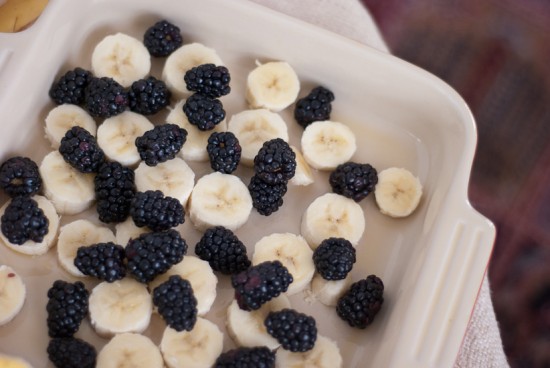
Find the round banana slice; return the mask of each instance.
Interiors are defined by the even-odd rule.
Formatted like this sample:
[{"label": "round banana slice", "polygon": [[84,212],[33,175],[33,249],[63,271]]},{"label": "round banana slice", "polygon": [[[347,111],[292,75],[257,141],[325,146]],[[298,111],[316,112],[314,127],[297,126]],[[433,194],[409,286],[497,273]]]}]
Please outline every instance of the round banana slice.
[{"label": "round banana slice", "polygon": [[28,362],[21,358],[8,355],[1,353],[0,354],[0,367],[5,368],[32,368],[32,367]]},{"label": "round banana slice", "polygon": [[[4,325],[11,321],[22,309],[26,296],[26,288],[22,279],[11,267],[4,265],[0,265],[0,326]],[[1,355],[0,357],[0,363],[1,361]]]},{"label": "round banana slice", "polygon": [[411,214],[417,207],[420,201],[422,194],[422,186],[419,179],[409,171],[403,168],[392,167],[381,171],[378,175],[378,183],[376,184],[374,193],[376,202],[381,212],[386,215],[397,218],[405,217]]},{"label": "round banana slice", "polygon": [[289,183],[295,185],[302,186],[306,186],[311,184],[314,182],[314,178],[312,170],[308,163],[305,160],[302,154],[299,149],[293,146],[290,146],[294,152],[296,156],[296,166],[295,175],[290,179]]},{"label": "round banana slice", "polygon": [[247,78],[247,85],[246,98],[251,108],[265,108],[277,112],[282,110],[291,105],[297,98],[300,88],[300,83],[297,75],[293,68],[286,62],[279,61],[275,61],[259,65],[253,70],[249,74]]},{"label": "round banana slice", "polygon": [[277,368],[300,367],[331,368],[343,368],[343,360],[339,349],[336,343],[328,338],[317,334],[317,339],[314,348],[306,352],[293,352],[283,349],[277,349],[275,367]]},{"label": "round banana slice", "polygon": [[64,136],[66,132],[76,125],[87,130],[90,134],[94,136],[96,135],[97,127],[95,120],[83,109],[77,105],[67,104],[62,104],[52,109],[48,114],[45,120],[45,128],[46,136],[49,140],[53,149],[57,150],[59,148],[61,140]]},{"label": "round banana slice", "polygon": [[132,333],[123,333],[115,336],[102,348],[97,357],[97,368],[118,368],[122,367],[143,368],[164,368],[164,362],[159,348],[147,337],[143,335]]},{"label": "round banana slice", "polygon": [[116,239],[115,243],[121,245],[125,247],[131,239],[134,239],[145,233],[150,232],[149,227],[140,227],[136,226],[132,218],[128,217],[124,222],[118,223],[115,226],[115,235]]},{"label": "round banana slice", "polygon": [[349,288],[351,286],[352,280],[350,274],[347,275],[347,277],[341,280],[326,280],[319,274],[315,274],[312,280],[311,285],[311,292],[314,298],[324,304],[332,307],[336,306],[339,299]]}]

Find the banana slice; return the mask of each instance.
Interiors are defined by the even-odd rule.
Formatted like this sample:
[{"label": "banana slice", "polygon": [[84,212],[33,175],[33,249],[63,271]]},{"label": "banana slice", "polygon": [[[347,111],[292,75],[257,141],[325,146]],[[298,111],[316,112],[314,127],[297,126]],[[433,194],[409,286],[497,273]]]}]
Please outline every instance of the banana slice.
[{"label": "banana slice", "polygon": [[115,235],[116,239],[115,243],[126,247],[130,239],[134,239],[145,233],[151,231],[146,227],[137,227],[131,217],[130,217],[123,222],[116,224],[115,229]]},{"label": "banana slice", "polygon": [[94,174],[85,174],[78,171],[65,161],[58,151],[52,151],[44,157],[39,167],[39,171],[42,178],[45,196],[52,202],[59,214],[71,215],[79,213],[91,207],[95,199],[94,180]]},{"label": "banana slice", "polygon": [[66,132],[74,126],[78,126],[84,128],[94,136],[96,135],[97,127],[95,120],[83,109],[78,106],[70,104],[65,104],[54,107],[48,114],[45,120],[45,128],[46,136],[49,140],[53,149],[56,150],[59,148],[61,140],[64,136]]},{"label": "banana slice", "polygon": [[308,286],[311,281],[315,271],[315,267],[312,259],[313,252],[306,241],[302,236],[289,233],[275,233],[263,237],[254,245],[254,253],[252,259],[252,264],[256,265],[265,261],[279,260],[288,270],[293,277],[293,281],[288,288],[286,294],[290,296],[304,290]]},{"label": "banana slice", "polygon": [[275,311],[279,311],[286,308],[290,308],[290,303],[287,297],[283,293],[277,297],[262,305],[260,309],[252,311],[247,311],[240,309],[235,299],[228,307],[226,326],[229,335],[236,344],[244,347],[265,346],[272,350],[277,348],[281,345],[277,340],[268,333],[264,324],[265,319],[270,312]]},{"label": "banana slice", "polygon": [[110,337],[116,334],[129,332],[130,333],[141,333],[148,327],[152,312],[152,298],[147,290],[146,286],[130,278],[126,278],[110,283],[106,282],[102,282],[93,288],[89,298],[89,312],[91,323],[97,333],[103,337]]},{"label": "banana slice", "polygon": [[164,368],[164,362],[159,349],[149,338],[143,335],[132,333],[123,333],[115,336],[102,348],[97,357],[97,368],[122,368],[126,367],[139,368]]},{"label": "banana slice", "polygon": [[145,117],[133,112],[127,111],[107,119],[98,127],[97,134],[97,140],[98,144],[103,150],[107,158],[120,163],[125,166],[132,166],[136,164],[140,161],[140,156],[135,143],[136,138],[143,135],[146,131],[154,129],[154,125]]},{"label": "banana slice", "polygon": [[134,81],[144,78],[149,72],[151,68],[151,59],[148,51],[141,41],[128,35],[122,33],[118,33],[113,35],[109,35],[102,39],[95,47],[92,54],[91,64],[93,73],[97,77],[108,77],[112,78],[124,87],[130,87]]},{"label": "banana slice", "polygon": [[336,306],[339,299],[349,288],[352,280],[349,273],[346,278],[339,280],[331,281],[333,280],[326,280],[319,274],[315,274],[312,280],[311,285],[311,293],[314,298],[324,304],[331,307]]},{"label": "banana slice", "polygon": [[248,166],[253,166],[253,161],[264,142],[276,138],[280,138],[287,142],[289,138],[287,125],[280,115],[265,109],[259,109],[257,110],[246,110],[232,116],[228,124],[228,131],[232,132],[238,139],[242,149],[241,158],[241,163]]},{"label": "banana slice", "polygon": [[332,193],[328,193],[316,198],[308,207],[302,217],[301,226],[301,233],[307,241],[312,249],[316,249],[322,241],[331,237],[337,237],[344,238],[351,242],[353,246],[357,245],[365,229],[365,220],[363,211],[360,205],[350,199],[338,194]]},{"label": "banana slice", "polygon": [[279,349],[276,354],[275,368],[341,368],[343,365],[342,357],[339,349],[336,343],[328,338],[317,334],[317,339],[314,348],[304,353],[293,352],[283,349]]},{"label": "banana slice", "polygon": [[332,121],[318,121],[307,126],[302,135],[301,144],[303,155],[307,163],[314,168],[320,170],[331,170],[336,168],[337,166],[350,160],[356,150],[356,139],[352,130],[347,126],[341,123]]},{"label": "banana slice", "polygon": [[26,296],[26,288],[22,279],[11,267],[4,265],[0,265],[0,326],[4,325],[11,321],[22,309]]},{"label": "banana slice", "polygon": [[397,218],[405,217],[411,214],[417,207],[420,201],[422,194],[422,186],[419,179],[409,171],[403,168],[392,167],[381,171],[378,175],[378,183],[376,184],[374,193],[376,202],[381,212],[386,215]]},{"label": "banana slice", "polygon": [[115,236],[109,228],[97,225],[88,220],[80,219],[64,225],[60,229],[57,245],[57,254],[59,262],[63,268],[73,276],[82,277],[86,277],[74,264],[74,260],[76,256],[78,248],[82,246],[87,246],[99,243],[108,242],[116,242]]},{"label": "banana slice", "polygon": [[223,334],[215,324],[203,318],[198,317],[194,327],[191,331],[186,331],[178,332],[168,326],[164,331],[160,345],[160,349],[168,368],[205,368],[212,367],[216,360],[223,350]]},{"label": "banana slice", "polygon": [[246,186],[239,177],[229,174],[224,174],[219,172],[215,172],[203,176],[197,182],[191,194],[189,201],[189,215],[194,225],[201,231],[205,231],[207,228],[215,226],[223,226],[233,231],[240,227],[247,221],[252,209],[252,199]]},{"label": "banana slice", "polygon": [[277,112],[283,110],[294,102],[298,95],[300,88],[300,83],[297,75],[294,70],[287,62],[275,61],[259,65],[253,70],[249,74],[247,78],[247,85],[246,98],[251,108],[265,108]]},{"label": "banana slice", "polygon": [[0,353],[0,367],[3,368],[32,368],[32,367],[28,362],[21,358],[8,355]]},{"label": "banana slice", "polygon": [[178,275],[190,282],[194,295],[197,300],[197,314],[202,317],[209,311],[213,304],[216,297],[216,286],[218,281],[216,276],[208,263],[194,256],[186,255],[181,262],[173,266],[165,273],[156,277],[153,281],[149,283],[149,290],[153,290],[162,283],[167,280],[171,275]]},{"label": "banana slice", "polygon": [[306,186],[312,184],[314,181],[313,173],[311,168],[304,158],[302,154],[299,149],[291,145],[290,147],[294,152],[296,156],[296,166],[295,175],[290,179],[289,183],[300,186]]}]

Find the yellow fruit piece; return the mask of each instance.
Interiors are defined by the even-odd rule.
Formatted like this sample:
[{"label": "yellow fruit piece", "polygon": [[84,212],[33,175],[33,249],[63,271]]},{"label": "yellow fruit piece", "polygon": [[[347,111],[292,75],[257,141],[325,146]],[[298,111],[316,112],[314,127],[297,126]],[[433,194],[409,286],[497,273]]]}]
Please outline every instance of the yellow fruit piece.
[{"label": "yellow fruit piece", "polygon": [[[18,32],[24,29],[38,18],[48,3],[48,0],[6,0],[4,1],[0,0],[0,32],[5,33],[11,33]],[[4,368],[1,364],[0,368]]]}]

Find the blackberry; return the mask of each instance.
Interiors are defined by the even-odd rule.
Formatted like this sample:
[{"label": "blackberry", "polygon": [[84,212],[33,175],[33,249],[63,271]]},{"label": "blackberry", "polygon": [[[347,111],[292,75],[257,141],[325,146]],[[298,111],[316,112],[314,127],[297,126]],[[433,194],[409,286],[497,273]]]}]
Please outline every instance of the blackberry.
[{"label": "blackberry", "polygon": [[277,340],[281,345],[283,349],[295,352],[305,352],[313,348],[317,338],[317,331],[316,322],[314,318],[305,314],[296,311],[292,309],[287,308],[279,311],[269,313],[264,322],[267,332]]},{"label": "blackberry", "polygon": [[96,365],[97,351],[92,345],[85,341],[77,338],[69,337],[63,338],[54,338],[50,340],[47,349],[49,360],[58,368],[94,368]]},{"label": "blackberry", "polygon": [[86,108],[91,115],[95,117],[106,118],[117,115],[125,111],[128,105],[128,95],[124,88],[112,78],[106,77],[100,78],[93,78],[85,89],[85,99],[84,103]]},{"label": "blackberry", "polygon": [[218,226],[207,229],[195,247],[195,252],[199,258],[208,262],[213,270],[226,274],[234,274],[245,270],[250,267],[251,263],[247,255],[247,250],[245,246],[232,231],[221,226]]},{"label": "blackberry", "polygon": [[268,216],[277,211],[283,205],[283,197],[287,191],[287,185],[286,183],[270,185],[263,181],[255,174],[251,179],[250,183],[248,187],[253,203],[253,207],[262,215]]},{"label": "blackberry", "polygon": [[56,280],[47,293],[48,300],[46,308],[48,314],[47,319],[48,333],[50,337],[72,337],[78,330],[82,321],[88,313],[88,300],[89,294],[82,282],[78,281],[74,283],[70,283],[62,280]]},{"label": "blackberry", "polygon": [[183,41],[179,27],[172,24],[165,20],[161,20],[154,24],[154,25],[147,29],[144,35],[144,45],[152,56],[159,57],[164,57],[169,55],[183,44]]},{"label": "blackberry", "polygon": [[136,192],[135,179],[135,175],[133,170],[124,166],[117,162],[105,162],[99,169],[94,181],[96,200],[96,209],[99,216],[99,220],[105,223],[116,223],[124,221],[129,215],[131,202],[134,197]]},{"label": "blackberry", "polygon": [[79,247],[74,262],[75,266],[85,275],[92,276],[108,282],[112,282],[124,278],[126,274],[126,270],[124,262],[125,258],[125,252],[123,246],[110,242],[105,243],[99,243],[88,246]]},{"label": "blackberry", "polygon": [[329,182],[332,188],[333,192],[352,199],[356,202],[360,201],[370,193],[373,192],[378,181],[377,171],[370,164],[361,164],[353,162],[348,162],[338,166],[330,175]]},{"label": "blackberry", "polygon": [[165,197],[161,191],[158,190],[154,191],[150,190],[143,192],[137,192],[132,200],[130,208],[130,214],[136,226],[141,227],[147,226],[154,231],[160,231],[169,229],[178,225],[184,223],[185,210],[182,204],[177,199],[167,196]]},{"label": "blackberry", "polygon": [[288,287],[293,281],[293,277],[283,265],[280,261],[267,261],[251,267],[237,274],[232,275],[231,279],[232,285],[235,290],[235,298],[240,308],[244,310],[257,310],[265,303],[281,294],[287,291]]},{"label": "blackberry", "polygon": [[175,124],[170,124],[166,124],[158,125],[151,130],[147,131],[141,136],[136,138],[135,144],[142,160],[149,166],[155,166],[158,164],[174,158],[181,149],[187,138],[187,131]]},{"label": "blackberry", "polygon": [[128,94],[129,106],[130,110],[143,115],[152,115],[157,113],[170,104],[171,93],[164,82],[151,76],[146,79],[139,80],[133,83],[130,88]]},{"label": "blackberry", "polygon": [[296,165],[296,155],[287,142],[280,138],[276,138],[265,142],[254,159],[254,170],[256,175],[265,182],[272,185],[286,183],[295,175]]},{"label": "blackberry", "polygon": [[381,279],[374,275],[371,275],[366,278],[352,284],[350,288],[337,302],[336,311],[339,317],[346,321],[350,326],[364,329],[372,322],[379,311],[384,301],[383,296],[384,286]]},{"label": "blackberry", "polygon": [[226,113],[220,100],[203,95],[199,93],[195,93],[188,98],[183,106],[183,110],[190,123],[196,126],[199,130],[204,131],[211,130],[225,118]]},{"label": "blackberry", "polygon": [[49,91],[49,95],[54,102],[59,105],[64,104],[70,104],[81,105],[84,103],[85,89],[93,78],[92,73],[84,69],[78,67],[73,70],[68,71],[55,82],[52,85]]},{"label": "blackberry", "polygon": [[105,156],[103,151],[99,146],[94,136],[85,129],[79,126],[75,126],[66,132],[60,143],[59,150],[65,161],[82,173],[88,173],[97,172],[100,166],[105,160]]},{"label": "blackberry", "polygon": [[275,368],[275,353],[265,346],[258,347],[241,347],[233,349],[221,354],[217,359],[214,365],[214,368]]},{"label": "blackberry", "polygon": [[42,185],[42,181],[37,164],[29,158],[17,156],[7,159],[0,167],[0,185],[5,192],[11,197],[22,196],[31,196],[39,192]]},{"label": "blackberry", "polygon": [[232,132],[214,132],[209,137],[207,145],[207,151],[209,156],[211,168],[215,171],[218,171],[223,173],[230,174],[235,171],[240,161],[242,149],[238,140]]},{"label": "blackberry", "polygon": [[161,284],[153,290],[153,303],[158,309],[159,313],[171,328],[179,332],[186,330],[191,331],[196,323],[197,317],[197,300],[194,295],[190,282],[177,275],[171,275],[169,279]]},{"label": "blackberry", "polygon": [[34,199],[27,197],[15,197],[9,203],[1,217],[1,231],[10,243],[20,245],[29,240],[39,243],[43,241],[44,236],[49,232],[49,221],[42,209],[38,207],[38,203]]},{"label": "blackberry", "polygon": [[341,238],[329,238],[322,241],[318,247],[313,251],[313,261],[317,272],[326,280],[340,280],[345,279],[347,275],[352,269],[353,265],[356,261],[356,250],[348,240]]},{"label": "blackberry", "polygon": [[147,283],[151,281],[157,276],[164,273],[173,265],[180,262],[183,258],[187,250],[187,245],[185,241],[176,230],[171,229],[169,230],[160,232],[146,233],[135,239],[131,239],[125,249],[127,260],[127,269],[130,274],[140,282]]},{"label": "blackberry", "polygon": [[224,66],[217,66],[213,64],[202,64],[187,71],[184,76],[184,80],[186,83],[187,89],[204,95],[209,97],[216,98],[229,94],[231,89],[229,85],[230,81],[230,75],[228,69]]},{"label": "blackberry", "polygon": [[335,98],[333,93],[325,87],[320,86],[315,88],[306,96],[298,100],[295,107],[294,114],[295,120],[304,128],[313,122],[318,121],[330,120],[330,115],[332,108],[331,103]]}]

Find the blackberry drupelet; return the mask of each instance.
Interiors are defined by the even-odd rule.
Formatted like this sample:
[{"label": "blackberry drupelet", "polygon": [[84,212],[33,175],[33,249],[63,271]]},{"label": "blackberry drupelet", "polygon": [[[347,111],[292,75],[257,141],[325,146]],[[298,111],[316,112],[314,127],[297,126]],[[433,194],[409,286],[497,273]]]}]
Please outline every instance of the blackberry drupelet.
[{"label": "blackberry drupelet", "polygon": [[173,265],[180,262],[183,258],[187,250],[187,245],[185,241],[176,230],[171,229],[166,231],[149,233],[143,234],[135,239],[131,239],[125,249],[127,260],[127,271],[136,279],[142,283],[147,283],[151,281],[158,275],[164,273]]},{"label": "blackberry drupelet", "polygon": [[217,66],[213,64],[204,64],[191,68],[185,73],[184,78],[188,90],[196,92],[209,97],[216,98],[229,94],[231,89],[229,85],[230,81],[230,75],[228,69],[224,66]]},{"label": "blackberry drupelet", "polygon": [[330,120],[330,115],[332,108],[331,103],[335,98],[333,93],[325,87],[320,86],[315,88],[306,96],[298,100],[295,107],[294,114],[295,120],[304,128],[313,122],[318,121]]},{"label": "blackberry drupelet", "polygon": [[235,290],[235,298],[240,308],[244,310],[257,310],[265,303],[281,294],[287,291],[288,287],[293,281],[293,277],[283,265],[280,261],[267,261],[251,267],[237,274],[232,275],[231,279],[232,285]]},{"label": "blackberry drupelet", "polygon": [[0,167],[0,185],[5,192],[11,197],[22,196],[31,196],[39,192],[42,185],[42,181],[37,164],[29,158],[17,156],[7,159]]},{"label": "blackberry drupelet", "polygon": [[213,270],[218,271],[224,274],[234,274],[245,270],[250,267],[251,263],[247,255],[247,250],[245,246],[232,231],[221,226],[218,226],[207,229],[195,247],[195,252],[199,258],[208,262]]},{"label": "blackberry drupelet", "polygon": [[96,196],[96,209],[99,216],[99,220],[105,223],[117,223],[126,220],[129,215],[131,202],[134,197],[136,192],[135,179],[135,175],[133,170],[124,166],[117,162],[105,162],[99,169],[97,174],[94,179],[95,192]]},{"label": "blackberry drupelet", "polygon": [[267,332],[277,340],[281,345],[283,349],[295,352],[305,352],[313,348],[317,337],[317,331],[316,322],[314,318],[305,314],[296,311],[292,309],[287,308],[279,311],[269,313],[264,322]]},{"label": "blackberry drupelet", "polygon": [[59,105],[64,104],[70,104],[81,105],[84,103],[85,89],[88,85],[93,77],[91,72],[78,67],[73,70],[68,71],[55,82],[52,85],[49,91],[49,95],[54,102]]},{"label": "blackberry drupelet", "polygon": [[70,283],[62,280],[56,280],[47,292],[48,300],[46,308],[48,316],[47,319],[48,333],[50,337],[72,337],[78,330],[82,321],[88,313],[88,302],[89,294],[82,282],[78,281],[74,283]]},{"label": "blackberry drupelet", "polygon": [[348,291],[339,299],[336,307],[336,311],[339,317],[346,321],[350,326],[364,329],[372,322],[379,311],[384,301],[383,296],[384,286],[381,279],[374,275],[370,275],[365,279],[353,283]]},{"label": "blackberry drupelet", "polygon": [[108,282],[112,282],[124,278],[126,274],[126,270],[124,262],[125,258],[125,251],[122,246],[111,242],[99,243],[88,246],[79,247],[73,264],[85,275],[92,276]]},{"label": "blackberry drupelet", "polygon": [[370,164],[361,164],[353,162],[348,162],[338,166],[330,175],[329,182],[332,188],[333,192],[352,199],[356,202],[360,201],[372,192],[373,192],[378,181],[377,171]]},{"label": "blackberry drupelet", "polygon": [[223,173],[230,174],[237,169],[241,157],[242,149],[236,136],[231,132],[214,132],[209,137],[207,145],[207,151],[209,156],[211,168],[215,171],[218,171]]},{"label": "blackberry drupelet", "polygon": [[137,192],[132,200],[130,208],[130,214],[136,226],[141,227],[147,226],[154,231],[160,231],[169,229],[178,225],[184,223],[185,210],[183,206],[177,199],[167,196],[165,197],[162,192],[158,190],[154,191],[149,190],[144,192]]},{"label": "blackberry drupelet", "polygon": [[188,98],[183,106],[183,110],[190,123],[196,126],[199,130],[204,131],[211,130],[225,118],[226,114],[221,101],[217,99],[208,97],[199,93],[195,93]]},{"label": "blackberry drupelet", "polygon": [[157,125],[153,129],[146,132],[141,136],[136,138],[135,144],[142,160],[149,166],[155,166],[160,163],[173,159],[181,149],[187,138],[187,131],[175,124],[165,123],[167,124]]},{"label": "blackberry drupelet", "polygon": [[6,208],[1,218],[1,231],[11,244],[23,245],[28,239],[37,243],[42,242],[44,237],[49,231],[49,221],[42,209],[38,207],[38,203],[34,199],[27,197],[14,197]]},{"label": "blackberry drupelet", "polygon": [[47,349],[49,360],[58,368],[94,368],[96,364],[97,353],[95,347],[83,340],[71,337],[67,337],[63,338],[54,338],[50,340]]},{"label": "blackberry drupelet", "polygon": [[254,170],[256,175],[261,179],[268,184],[281,184],[286,183],[295,175],[296,165],[296,155],[287,142],[280,138],[276,138],[265,142],[254,159]]},{"label": "blackberry drupelet", "polygon": [[85,99],[84,103],[87,110],[94,117],[106,118],[117,115],[125,111],[128,106],[128,95],[124,88],[112,78],[106,77],[100,78],[93,78],[85,89]]},{"label": "blackberry drupelet", "polygon": [[276,356],[270,349],[264,346],[258,347],[241,347],[233,349],[221,354],[217,359],[214,365],[214,368],[274,368]]},{"label": "blackberry drupelet", "polygon": [[320,245],[313,251],[313,261],[317,272],[326,280],[340,280],[345,279],[347,275],[352,269],[353,265],[356,261],[356,251],[351,242],[343,238],[329,238],[322,241]]},{"label": "blackberry drupelet", "polygon": [[65,161],[77,170],[83,173],[90,173],[97,172],[99,168],[105,161],[105,156],[103,151],[98,145],[95,137],[85,129],[79,126],[75,126],[66,132],[60,143],[59,150]]},{"label": "blackberry drupelet", "polygon": [[268,216],[277,211],[283,205],[283,197],[287,191],[287,185],[286,183],[270,185],[265,182],[256,175],[254,175],[251,179],[250,183],[248,187],[253,203],[253,207],[262,215]]},{"label": "blackberry drupelet", "polygon": [[128,93],[129,107],[131,111],[144,115],[154,115],[170,104],[171,93],[163,81],[151,76],[146,79],[142,79],[135,82],[131,85]]},{"label": "blackberry drupelet", "polygon": [[186,330],[191,331],[196,323],[197,317],[197,300],[194,295],[190,282],[177,275],[171,275],[169,279],[161,284],[153,290],[153,303],[158,308],[158,312],[169,326],[173,329],[179,332]]},{"label": "blackberry drupelet", "polygon": [[144,45],[152,56],[159,57],[164,57],[169,55],[183,44],[183,41],[179,27],[172,24],[165,20],[161,20],[156,23],[147,29],[144,35]]}]

